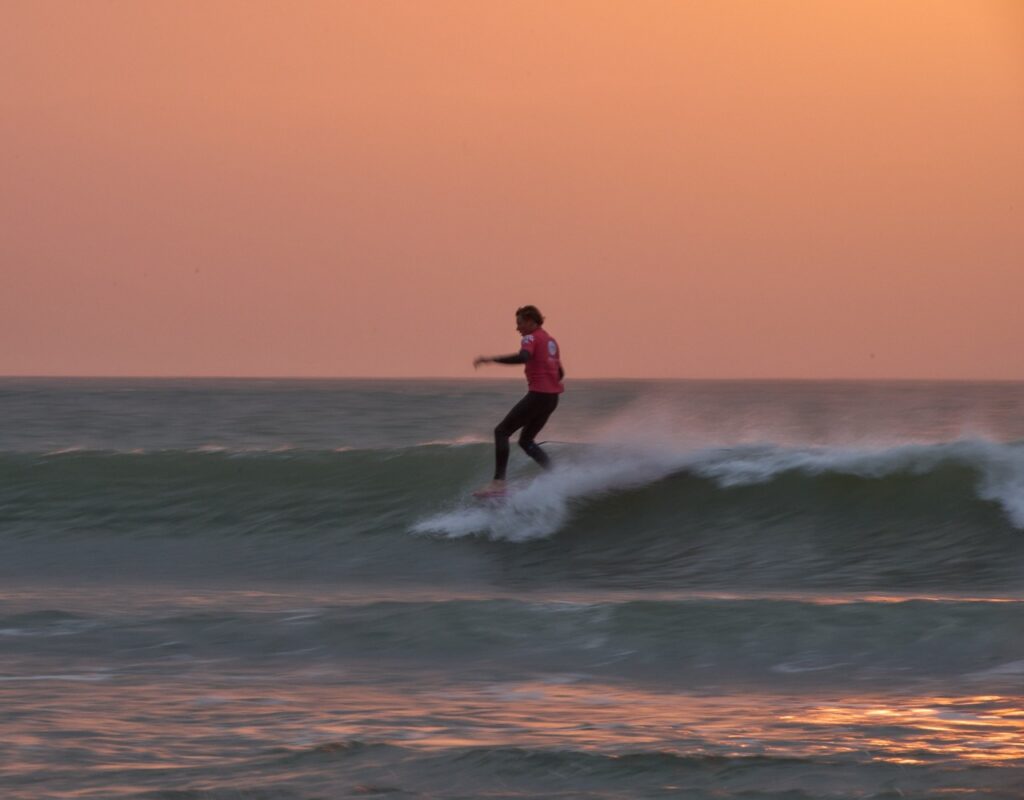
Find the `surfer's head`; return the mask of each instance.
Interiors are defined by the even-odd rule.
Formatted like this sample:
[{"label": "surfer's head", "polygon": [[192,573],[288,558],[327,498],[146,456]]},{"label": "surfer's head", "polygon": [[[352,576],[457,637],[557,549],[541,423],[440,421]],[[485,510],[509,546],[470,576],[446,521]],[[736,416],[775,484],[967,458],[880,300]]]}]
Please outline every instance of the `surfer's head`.
[{"label": "surfer's head", "polygon": [[531,305],[527,305],[516,309],[516,324],[517,330],[520,334],[525,335],[533,332],[543,324],[544,318],[536,306]]}]

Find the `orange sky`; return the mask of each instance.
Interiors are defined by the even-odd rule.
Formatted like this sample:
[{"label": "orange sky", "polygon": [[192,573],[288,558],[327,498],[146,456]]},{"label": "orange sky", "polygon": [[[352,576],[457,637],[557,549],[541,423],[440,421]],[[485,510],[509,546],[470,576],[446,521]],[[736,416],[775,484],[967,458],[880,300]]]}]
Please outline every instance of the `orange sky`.
[{"label": "orange sky", "polygon": [[1024,3],[1017,0],[773,0],[462,2],[184,0],[176,2],[18,0],[5,4],[0,52],[0,374],[469,376],[474,355],[517,350],[512,311],[523,302],[540,305],[562,346],[568,372],[577,377],[851,377],[1024,378]]}]

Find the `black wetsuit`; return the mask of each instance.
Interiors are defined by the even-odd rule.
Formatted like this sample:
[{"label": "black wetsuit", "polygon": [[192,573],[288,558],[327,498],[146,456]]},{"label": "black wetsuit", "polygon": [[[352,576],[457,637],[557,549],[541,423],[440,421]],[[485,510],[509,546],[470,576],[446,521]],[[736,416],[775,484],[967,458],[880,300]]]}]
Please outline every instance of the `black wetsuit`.
[{"label": "black wetsuit", "polygon": [[[496,454],[495,480],[505,480],[509,456],[509,439],[514,432],[522,428],[518,442],[521,448],[544,469],[550,468],[550,458],[534,440],[558,404],[559,394],[529,391],[510,411],[494,430]],[[530,355],[523,349],[518,355],[495,358],[495,362],[509,364],[526,363]]]}]

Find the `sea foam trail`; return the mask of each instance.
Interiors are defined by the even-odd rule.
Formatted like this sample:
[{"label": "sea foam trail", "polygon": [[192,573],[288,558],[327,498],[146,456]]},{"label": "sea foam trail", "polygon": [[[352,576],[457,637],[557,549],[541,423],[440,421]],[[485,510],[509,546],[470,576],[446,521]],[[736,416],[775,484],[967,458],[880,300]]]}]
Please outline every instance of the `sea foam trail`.
[{"label": "sea foam trail", "polygon": [[415,522],[412,532],[457,537],[479,533],[497,539],[523,541],[552,535],[564,527],[575,509],[593,498],[657,484],[671,477],[688,475],[709,480],[720,489],[767,484],[788,475],[816,478],[824,476],[845,476],[874,482],[897,476],[927,478],[947,469],[967,470],[972,477],[975,498],[999,504],[1011,525],[1024,530],[1024,444],[1002,443],[975,439],[936,444],[913,444],[868,448],[844,447],[786,447],[770,444],[678,451],[656,447],[642,449],[585,447],[569,456],[555,469],[511,490],[504,502],[481,503],[463,500],[454,507]]},{"label": "sea foam trail", "polygon": [[771,447],[697,462],[693,466],[695,473],[715,479],[721,487],[736,486],[767,482],[786,472],[794,472],[806,475],[839,474],[868,479],[880,479],[900,473],[921,476],[935,472],[945,466],[959,466],[968,468],[977,474],[976,493],[979,498],[999,503],[1014,527],[1024,528],[1024,445],[998,443],[982,440],[962,440],[954,442],[928,445],[916,444],[874,449],[839,448],[788,449]]},{"label": "sea foam trail", "polygon": [[563,527],[570,517],[573,504],[603,494],[652,484],[679,470],[685,464],[679,455],[654,451],[608,451],[600,461],[592,451],[586,455],[533,480],[519,488],[514,488],[504,500],[495,502],[465,501],[453,509],[417,522],[413,527],[415,533],[433,533],[456,537],[479,533],[484,533],[500,539],[521,540],[549,536]]}]

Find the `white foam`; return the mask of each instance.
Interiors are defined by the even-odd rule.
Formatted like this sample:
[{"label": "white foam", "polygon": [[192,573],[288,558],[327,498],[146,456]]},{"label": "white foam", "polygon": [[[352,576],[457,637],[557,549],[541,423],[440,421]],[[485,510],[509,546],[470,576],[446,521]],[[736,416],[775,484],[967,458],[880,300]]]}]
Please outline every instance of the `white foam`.
[{"label": "white foam", "polygon": [[999,503],[1014,527],[1024,528],[1024,446],[974,439],[932,445],[914,444],[872,448],[833,447],[811,448],[786,448],[769,446],[741,449],[721,458],[715,457],[692,465],[696,474],[715,479],[723,487],[763,483],[788,470],[810,475],[833,473],[869,478],[879,478],[902,472],[923,475],[946,463],[955,463],[974,469],[980,475],[976,490],[979,498]]},{"label": "white foam", "polygon": [[678,454],[643,451],[619,451],[612,453],[603,448],[598,458],[593,451],[541,475],[520,488],[513,488],[503,501],[483,505],[466,501],[455,509],[421,520],[412,527],[412,532],[453,537],[480,534],[499,539],[522,541],[552,535],[564,525],[577,501],[610,492],[650,484],[680,469],[683,465]]},{"label": "white foam", "polygon": [[0,676],[0,682],[17,682],[50,681],[93,682],[99,682],[111,680],[113,676],[108,674],[89,673],[85,674],[49,674],[25,676]]},{"label": "white foam", "polygon": [[974,439],[937,444],[903,444],[873,447],[787,447],[769,444],[706,448],[691,450],[654,445],[637,448],[591,446],[559,462],[556,468],[511,491],[504,502],[485,505],[464,501],[451,509],[419,521],[411,529],[415,533],[458,537],[481,534],[496,539],[522,541],[552,535],[564,525],[581,501],[609,493],[649,485],[683,469],[713,481],[722,488],[765,483],[788,471],[812,475],[832,473],[868,478],[881,478],[898,473],[925,474],[945,463],[960,464],[978,473],[977,497],[1000,504],[1013,526],[1024,529],[1024,445]]},{"label": "white foam", "polygon": [[797,674],[811,672],[827,671],[849,666],[849,662],[821,663],[816,662],[812,659],[801,659],[801,660],[777,664],[771,667],[771,671],[782,674]]},{"label": "white foam", "polygon": [[438,446],[457,447],[475,444],[488,443],[493,440],[474,435],[464,435],[449,439],[438,439],[421,442],[416,446]]},{"label": "white foam", "polygon": [[974,679],[985,679],[1002,676],[1017,677],[1024,675],[1024,660],[1014,660],[1016,661],[1007,662],[985,670],[969,673],[967,677]]}]

